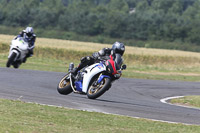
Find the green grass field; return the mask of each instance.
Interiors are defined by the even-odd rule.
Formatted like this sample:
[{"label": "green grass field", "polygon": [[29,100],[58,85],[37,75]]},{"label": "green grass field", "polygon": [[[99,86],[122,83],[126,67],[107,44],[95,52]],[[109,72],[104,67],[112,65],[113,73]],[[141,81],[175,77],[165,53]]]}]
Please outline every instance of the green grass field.
[{"label": "green grass field", "polygon": [[200,108],[200,96],[185,96],[185,97],[173,99],[170,101],[171,103],[181,105],[187,106]]},{"label": "green grass field", "polygon": [[190,125],[177,124],[173,124],[161,122],[157,122],[149,120],[143,119],[139,119],[123,116],[91,112],[75,110],[57,107],[52,107],[18,101],[6,100],[0,99],[0,115],[1,113],[0,122],[0,132],[5,133],[29,133],[27,132],[36,133],[79,133],[120,133],[124,132],[125,133],[199,133],[200,129],[200,126]]},{"label": "green grass field", "polygon": [[[163,50],[157,49],[152,49],[138,48],[127,46],[126,51],[124,57],[124,63],[127,64],[127,70],[124,70],[123,77],[137,78],[148,79],[175,80],[190,81],[200,81],[200,53],[191,52]],[[66,72],[68,66],[70,62],[74,62],[77,66],[81,57],[86,56],[90,56],[94,52],[99,50],[104,47],[112,47],[109,44],[105,45],[93,43],[79,42],[63,40],[54,39],[38,38],[36,43],[36,47],[34,51],[35,53],[33,57],[27,60],[27,63],[20,66],[20,69],[31,69],[38,70],[51,71]],[[4,67],[6,63],[8,53],[9,45],[8,45],[13,36],[4,35],[0,35],[0,66]]]},{"label": "green grass field", "polygon": [[[62,108],[44,106],[36,104],[24,103],[20,101],[5,100],[1,99],[0,102],[0,132],[70,132],[82,132],[91,133],[95,132],[110,133],[110,132],[117,133],[125,132],[146,133],[175,133],[173,132],[182,133],[198,133],[200,130],[200,126],[177,124],[172,124],[142,119],[138,119],[122,116],[111,115],[99,113],[80,111]],[[124,56],[125,62],[128,68],[123,75],[125,77],[149,79],[154,79],[192,81],[200,81],[200,54],[198,53],[179,51],[175,51],[152,49],[137,48],[131,47],[126,47],[127,50]],[[34,56],[28,59],[26,63],[21,65],[19,69],[29,69],[47,71],[67,72],[69,62],[74,62],[77,66],[82,55],[83,56],[91,55],[93,51],[97,51],[103,47],[107,46],[110,47],[111,45],[105,45],[90,43],[85,43],[53,39],[38,38],[36,45]],[[5,67],[7,59],[9,47],[9,43],[14,36],[0,35],[0,67]]]}]

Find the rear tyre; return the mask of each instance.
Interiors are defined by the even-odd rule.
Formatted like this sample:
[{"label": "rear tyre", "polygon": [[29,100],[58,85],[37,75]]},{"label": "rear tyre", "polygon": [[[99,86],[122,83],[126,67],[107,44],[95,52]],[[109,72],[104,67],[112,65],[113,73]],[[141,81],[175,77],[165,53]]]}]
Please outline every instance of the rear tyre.
[{"label": "rear tyre", "polygon": [[57,90],[60,94],[65,95],[69,94],[73,91],[70,84],[69,74],[68,74],[64,76],[59,83],[57,87]]},{"label": "rear tyre", "polygon": [[17,69],[18,67],[19,69],[19,64],[17,63],[12,65],[14,66],[13,67]]},{"label": "rear tyre", "polygon": [[109,78],[103,78],[103,79],[99,84],[95,84],[96,80],[92,83],[87,92],[87,95],[89,99],[95,99],[99,97],[105,93],[111,86],[111,79]]},{"label": "rear tyre", "polygon": [[17,54],[13,52],[11,56],[10,55],[10,59],[9,57],[6,65],[6,67],[10,67],[14,61],[15,57],[16,59]]},{"label": "rear tyre", "polygon": [[12,64],[13,66],[13,67],[17,69],[17,67],[18,69],[21,64],[21,61],[16,61]]}]

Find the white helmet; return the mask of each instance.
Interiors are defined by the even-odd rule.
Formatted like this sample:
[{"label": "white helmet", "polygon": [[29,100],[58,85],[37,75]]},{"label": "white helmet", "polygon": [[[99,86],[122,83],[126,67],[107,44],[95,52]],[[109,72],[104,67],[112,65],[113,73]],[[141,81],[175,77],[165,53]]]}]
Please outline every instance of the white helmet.
[{"label": "white helmet", "polygon": [[32,27],[27,27],[25,30],[26,34],[28,37],[32,36],[34,32]]}]

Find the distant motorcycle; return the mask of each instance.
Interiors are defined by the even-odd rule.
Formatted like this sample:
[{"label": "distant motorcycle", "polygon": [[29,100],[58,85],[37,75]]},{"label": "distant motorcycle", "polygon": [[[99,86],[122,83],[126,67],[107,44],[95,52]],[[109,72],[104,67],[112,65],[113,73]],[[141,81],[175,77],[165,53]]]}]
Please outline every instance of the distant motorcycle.
[{"label": "distant motorcycle", "polygon": [[22,37],[18,37],[16,40],[12,40],[10,47],[10,49],[8,59],[6,66],[9,67],[10,67],[12,64],[14,68],[18,68],[21,64],[23,61],[25,57],[28,52],[28,41],[26,39]]},{"label": "distant motorcycle", "polygon": [[84,68],[80,71],[78,73],[76,77],[72,77],[72,75],[70,72],[70,70],[72,70],[74,66],[72,62],[69,67],[69,72],[62,78],[57,87],[57,91],[61,94],[66,95],[71,93],[72,92],[80,94],[85,94],[90,99],[95,99],[99,97],[105,93],[111,86],[113,82],[114,81],[120,78],[122,73],[121,72],[126,69],[126,65],[122,65],[121,69],[117,64],[121,64],[119,63],[122,62],[122,59],[120,54],[116,54],[116,56],[115,60],[113,60],[113,56],[111,54],[109,60],[102,60],[99,62]]}]

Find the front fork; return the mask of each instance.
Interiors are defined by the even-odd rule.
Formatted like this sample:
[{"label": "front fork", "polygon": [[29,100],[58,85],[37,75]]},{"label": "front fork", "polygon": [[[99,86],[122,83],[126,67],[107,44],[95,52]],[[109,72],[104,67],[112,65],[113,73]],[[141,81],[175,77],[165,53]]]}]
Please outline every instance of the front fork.
[{"label": "front fork", "polygon": [[69,75],[70,79],[70,83],[72,90],[76,93],[78,93],[78,91],[74,88],[72,79],[71,72]]}]

